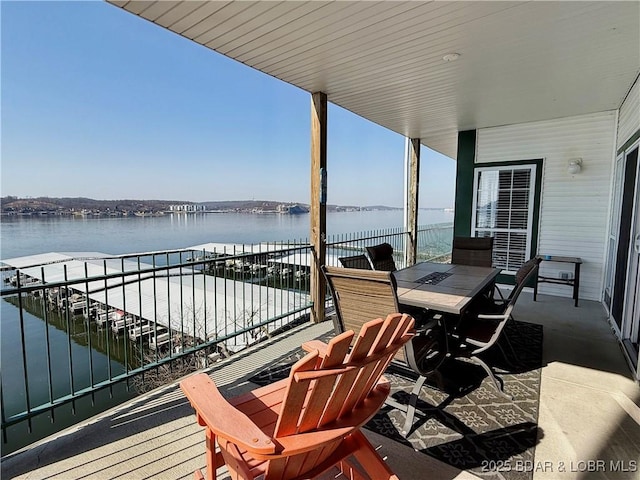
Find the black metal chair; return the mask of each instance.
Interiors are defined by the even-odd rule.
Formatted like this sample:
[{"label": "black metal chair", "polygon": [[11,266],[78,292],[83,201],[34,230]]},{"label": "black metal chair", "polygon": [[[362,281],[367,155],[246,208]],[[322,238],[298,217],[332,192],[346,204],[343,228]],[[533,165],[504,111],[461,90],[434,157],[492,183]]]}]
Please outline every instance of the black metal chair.
[{"label": "black metal chair", "polygon": [[372,270],[372,267],[370,262],[366,255],[362,254],[358,255],[345,257],[339,257],[339,260],[343,267],[348,268]]},{"label": "black metal chair", "polygon": [[378,270],[392,272],[397,270],[393,256],[393,247],[388,243],[383,243],[378,245],[366,247],[367,252],[374,270]]},{"label": "black metal chair", "polygon": [[483,299],[479,305],[472,305],[459,320],[459,324],[451,334],[449,339],[450,353],[453,358],[467,358],[483,368],[501,394],[512,400],[514,399],[505,392],[503,382],[495,373],[492,368],[478,356],[497,344],[505,358],[507,358],[498,341],[502,336],[508,344],[514,354],[516,354],[503,331],[507,322],[513,319],[512,312],[520,293],[530,280],[536,277],[540,263],[540,259],[532,259],[524,264],[516,275],[516,286],[508,297],[502,304],[497,303],[489,304]]},{"label": "black metal chair", "polygon": [[453,264],[491,267],[493,263],[493,237],[456,237],[453,239],[451,263]]},{"label": "black metal chair", "polygon": [[[453,238],[451,261],[452,264],[474,266],[493,267],[493,247],[494,237],[462,237],[458,236]],[[484,292],[484,296],[491,302],[494,296],[494,287],[492,284],[491,288]]]},{"label": "black metal chair", "polygon": [[530,274],[532,270],[538,271],[542,259],[535,257],[527,261],[519,268],[514,277],[515,283],[514,288],[509,295],[505,298],[501,291],[497,287],[495,289],[498,293],[500,298],[494,300],[498,308],[502,307],[507,303],[508,303],[512,296],[516,295],[517,288],[522,284],[526,286],[536,278],[536,275],[532,275]]}]

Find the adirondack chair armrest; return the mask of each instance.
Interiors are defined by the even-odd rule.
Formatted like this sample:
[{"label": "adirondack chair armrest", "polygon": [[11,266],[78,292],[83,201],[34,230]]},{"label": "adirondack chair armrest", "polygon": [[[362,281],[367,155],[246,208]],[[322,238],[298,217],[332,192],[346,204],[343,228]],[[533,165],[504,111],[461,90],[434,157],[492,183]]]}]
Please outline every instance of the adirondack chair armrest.
[{"label": "adirondack chair armrest", "polygon": [[206,426],[217,435],[227,439],[238,445],[242,446],[248,450],[261,454],[271,454],[277,449],[272,439],[268,436],[245,415],[234,407],[222,396],[214,382],[208,375],[201,373],[187,378],[180,383],[181,388],[195,410],[200,425]]},{"label": "adirondack chair armrest", "polygon": [[302,343],[302,349],[310,353],[317,350],[319,352],[319,356],[322,357],[325,355],[328,348],[328,346],[326,343],[319,340],[313,340]]},{"label": "adirondack chair armrest", "polygon": [[[318,358],[321,360],[325,358],[329,353],[329,345],[322,341],[317,339],[302,343],[302,349],[310,353],[317,351],[318,353]],[[334,337],[333,341],[348,346],[351,342],[355,332],[351,331],[344,332]]]}]

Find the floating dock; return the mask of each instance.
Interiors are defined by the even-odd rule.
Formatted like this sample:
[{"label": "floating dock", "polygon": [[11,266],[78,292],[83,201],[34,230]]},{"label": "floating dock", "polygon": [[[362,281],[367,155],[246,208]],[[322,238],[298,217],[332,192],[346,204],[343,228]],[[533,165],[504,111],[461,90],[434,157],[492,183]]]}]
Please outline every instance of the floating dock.
[{"label": "floating dock", "polygon": [[[21,286],[30,286],[72,282],[64,296],[68,299],[74,295],[75,302],[84,302],[80,310],[99,324],[110,324],[114,331],[121,332],[126,327],[129,337],[135,340],[142,335],[150,337],[149,344],[153,349],[171,341],[172,337],[208,340],[230,336],[237,331],[248,330],[241,335],[226,340],[224,346],[230,351],[241,350],[275,329],[283,327],[301,315],[295,312],[309,303],[309,295],[304,292],[261,285],[207,274],[196,268],[167,266],[156,272],[145,271],[154,269],[153,265],[128,258],[107,255],[97,252],[44,254],[2,260],[3,264],[21,275]],[[272,318],[278,318],[265,328],[258,325]],[[4,270],[5,280],[11,282],[11,271]],[[142,252],[139,257],[151,256]],[[251,325],[259,326],[251,330]],[[101,276],[113,276],[106,279]]]}]

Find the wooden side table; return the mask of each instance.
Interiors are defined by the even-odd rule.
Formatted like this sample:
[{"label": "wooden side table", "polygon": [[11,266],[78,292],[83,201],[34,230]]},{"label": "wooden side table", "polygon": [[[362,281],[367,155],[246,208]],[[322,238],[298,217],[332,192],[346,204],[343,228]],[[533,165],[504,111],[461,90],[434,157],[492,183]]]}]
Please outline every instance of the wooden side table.
[{"label": "wooden side table", "polygon": [[539,255],[536,257],[543,261],[547,261],[565,263],[572,263],[574,266],[574,275],[573,279],[565,279],[541,276],[539,273],[534,286],[534,294],[533,299],[536,301],[538,287],[538,283],[547,283],[568,285],[573,287],[573,297],[575,307],[578,307],[579,294],[580,272],[580,267],[582,263],[582,259],[578,257],[571,257],[551,255]]}]

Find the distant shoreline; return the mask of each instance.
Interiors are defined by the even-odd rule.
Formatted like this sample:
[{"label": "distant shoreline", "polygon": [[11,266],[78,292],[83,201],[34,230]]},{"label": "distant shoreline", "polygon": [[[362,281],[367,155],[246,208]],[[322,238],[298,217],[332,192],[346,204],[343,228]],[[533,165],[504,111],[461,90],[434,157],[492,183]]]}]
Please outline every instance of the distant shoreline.
[{"label": "distant shoreline", "polygon": [[[87,218],[143,218],[173,216],[216,215],[236,214],[251,215],[305,215],[310,212],[289,213],[285,212],[267,211],[205,210],[196,212],[176,212],[168,211],[124,213],[93,212],[89,213],[67,212],[48,212],[44,211],[40,212],[0,212],[0,218],[23,218],[27,219],[32,218],[47,218],[56,217],[86,219]],[[375,209],[365,208],[361,208],[356,210],[346,210],[336,209],[328,211],[328,213],[370,212],[377,211],[398,211],[402,208]],[[418,210],[433,211],[437,211],[453,213],[453,209],[443,208],[422,208]]]},{"label": "distant shoreline", "polygon": [[[309,213],[310,206],[304,203],[250,200],[194,202],[155,200],[98,200],[86,198],[51,198],[47,197],[23,198],[9,196],[0,198],[1,206],[0,216],[33,217],[59,216],[72,217],[151,217],[177,214],[183,215],[223,213],[297,215]],[[363,206],[341,205],[327,205],[327,212],[387,211],[402,210],[402,208],[381,205]],[[454,211],[449,208],[423,208],[419,210],[445,211]]]},{"label": "distant shoreline", "polygon": [[[302,203],[252,200],[194,202],[155,200],[98,200],[86,198],[51,198],[47,197],[23,198],[8,196],[0,198],[1,206],[0,216],[5,217],[11,216],[28,217],[58,216],[73,217],[147,217],[170,215],[184,215],[218,213],[273,214],[296,215],[309,213],[310,206]],[[327,212],[383,211],[402,210],[402,208],[379,205],[367,206],[357,206],[327,205]],[[427,208],[420,210],[453,211],[446,208]]]}]

